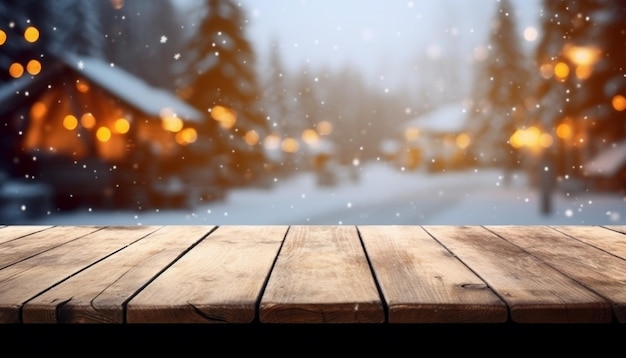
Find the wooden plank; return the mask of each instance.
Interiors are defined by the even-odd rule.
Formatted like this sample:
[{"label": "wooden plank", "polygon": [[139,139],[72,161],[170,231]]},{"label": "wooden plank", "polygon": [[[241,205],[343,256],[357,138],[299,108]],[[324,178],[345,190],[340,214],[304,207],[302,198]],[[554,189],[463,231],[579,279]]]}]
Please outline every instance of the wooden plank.
[{"label": "wooden plank", "polygon": [[37,255],[64,244],[101,229],[101,227],[95,226],[58,226],[43,231],[39,231],[4,243],[0,246],[0,269],[31,257]]},{"label": "wooden plank", "polygon": [[387,305],[389,323],[483,323],[504,322],[508,319],[507,306],[486,284],[448,251],[438,243],[419,226],[358,226],[361,238]]},{"label": "wooden plank", "polygon": [[46,225],[16,225],[12,226],[6,226],[0,227],[0,244],[10,241],[15,240],[24,236],[30,235],[37,232],[42,231],[51,227]]},{"label": "wooden plank", "polygon": [[355,226],[291,226],[275,265],[260,303],[260,321],[264,323],[377,323],[384,322],[385,317],[382,303]]},{"label": "wooden plank", "polygon": [[597,226],[558,225],[560,226],[552,226],[552,228],[567,235],[612,254],[623,259],[626,259],[626,234],[621,232],[612,230],[608,228]]},{"label": "wooden plank", "polygon": [[611,230],[616,231],[621,233],[626,234],[626,225],[610,225],[606,226],[602,226],[604,227]]},{"label": "wooden plank", "polygon": [[[626,322],[626,261],[617,254],[624,254],[624,235],[600,227],[582,226],[558,226],[553,228],[541,227],[509,226],[487,226],[488,229],[547,263],[611,302],[616,317],[619,322]],[[597,247],[589,246],[594,243]]]},{"label": "wooden plank", "polygon": [[256,319],[257,303],[272,266],[288,228],[287,226],[227,226],[218,228],[152,282],[127,303],[127,323],[175,323],[179,322],[196,323],[249,323]]},{"label": "wooden plank", "polygon": [[425,229],[484,280],[508,305],[511,319],[515,322],[524,323],[606,323],[611,321],[612,317],[610,306],[608,302],[570,278],[546,264],[519,247],[501,238],[484,228],[476,226],[425,226]]},{"label": "wooden plank", "polygon": [[24,304],[22,311],[22,319],[24,323],[124,323],[124,303],[185,252],[210,232],[214,226],[168,226],[156,231],[77,274]]},{"label": "wooden plank", "polygon": [[[19,322],[19,312],[23,304],[34,297],[98,261],[156,230],[155,227],[141,226],[107,227],[96,231],[92,228],[84,227],[69,227],[58,228],[64,230],[66,237],[80,237],[64,244],[53,248],[0,270],[0,322]],[[89,230],[93,231],[88,235],[84,235],[85,230]],[[41,240],[46,240],[45,236]]]}]

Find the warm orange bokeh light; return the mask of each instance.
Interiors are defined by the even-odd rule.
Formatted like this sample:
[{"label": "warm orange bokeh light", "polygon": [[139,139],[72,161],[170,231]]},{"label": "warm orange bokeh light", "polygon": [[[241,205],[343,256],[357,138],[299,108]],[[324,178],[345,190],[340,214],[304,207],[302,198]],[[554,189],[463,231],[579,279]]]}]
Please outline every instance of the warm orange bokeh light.
[{"label": "warm orange bokeh light", "polygon": [[622,111],[626,109],[626,99],[624,96],[620,95],[617,95],[612,98],[612,105],[614,109],[618,111]]},{"label": "warm orange bokeh light", "polygon": [[124,134],[128,132],[130,128],[130,124],[128,120],[124,118],[120,118],[116,120],[114,124],[114,128],[115,132],[120,134]]},{"label": "warm orange bokeh light", "polygon": [[162,118],[162,128],[166,130],[167,131],[175,133],[179,132],[183,127],[183,121],[179,118],[175,116],[171,115],[173,116],[167,116]]},{"label": "warm orange bokeh light", "polygon": [[24,71],[24,67],[21,64],[17,63],[12,63],[9,68],[9,74],[14,78],[19,78],[23,75]]},{"label": "warm orange bokeh light", "polygon": [[90,89],[90,87],[88,83],[84,81],[77,80],[76,83],[76,88],[79,92],[83,93],[87,93]]},{"label": "warm orange bokeh light", "polygon": [[333,130],[333,126],[331,122],[327,121],[321,121],[317,123],[317,130],[320,135],[329,135],[331,134]]},{"label": "warm orange bokeh light", "polygon": [[294,153],[298,151],[299,149],[299,142],[294,138],[288,137],[283,140],[281,146],[282,150],[287,153]]},{"label": "warm orange bokeh light", "polygon": [[106,127],[100,127],[96,132],[96,136],[98,140],[102,142],[106,142],[110,140],[111,138],[111,131]]},{"label": "warm orange bokeh light", "polygon": [[471,141],[469,135],[465,133],[462,133],[456,136],[456,144],[459,149],[465,149],[469,146]]},{"label": "warm orange bokeh light", "polygon": [[32,26],[30,26],[24,30],[24,39],[27,41],[32,43],[37,41],[39,38],[39,31],[36,27]]},{"label": "warm orange bokeh light", "polygon": [[73,115],[70,114],[65,116],[63,122],[63,126],[68,130],[74,130],[78,126],[78,122],[77,118]]},{"label": "warm orange bokeh light", "polygon": [[236,113],[232,110],[223,106],[217,105],[211,109],[211,117],[215,120],[219,122],[222,128],[229,129],[235,125],[236,121]]},{"label": "warm orange bokeh light", "polygon": [[251,146],[254,145],[256,145],[259,141],[260,138],[258,134],[255,130],[250,130],[245,134],[244,139],[247,144]]},{"label": "warm orange bokeh light", "polygon": [[570,70],[568,65],[567,64],[563,62],[558,62],[554,67],[554,74],[557,78],[562,80],[566,78],[569,74]]},{"label": "warm orange bokeh light", "polygon": [[319,136],[317,132],[315,130],[311,129],[305,129],[302,133],[301,137],[304,142],[308,144],[313,144],[319,141]]},{"label": "warm orange bokeh light", "polygon": [[33,104],[30,110],[30,114],[32,119],[35,121],[39,121],[43,119],[48,110],[46,105],[42,102],[38,101]]},{"label": "warm orange bokeh light", "polygon": [[81,120],[80,120],[82,128],[90,129],[94,127],[96,123],[96,119],[92,113],[86,113],[81,116]]},{"label": "warm orange bokeh light", "polygon": [[177,143],[181,145],[187,145],[196,142],[197,138],[197,131],[193,128],[185,128],[177,133],[175,138]]},{"label": "warm orange bokeh light", "polygon": [[420,134],[419,129],[412,127],[408,128],[406,128],[404,132],[405,139],[410,142],[417,140]]},{"label": "warm orange bokeh light", "polygon": [[7,37],[6,33],[2,30],[0,30],[0,45],[3,45],[6,41]]},{"label": "warm orange bokeh light", "polygon": [[556,131],[557,136],[562,139],[569,139],[572,135],[572,129],[570,125],[566,123],[562,123],[557,126]]},{"label": "warm orange bokeh light", "polygon": [[37,60],[33,60],[35,59],[28,61],[26,68],[27,72],[32,75],[36,75],[40,73],[42,68],[42,67],[41,63]]},{"label": "warm orange bokeh light", "polygon": [[268,150],[274,150],[279,148],[281,142],[280,139],[279,135],[275,134],[269,134],[265,139],[263,145],[264,143],[264,147]]}]

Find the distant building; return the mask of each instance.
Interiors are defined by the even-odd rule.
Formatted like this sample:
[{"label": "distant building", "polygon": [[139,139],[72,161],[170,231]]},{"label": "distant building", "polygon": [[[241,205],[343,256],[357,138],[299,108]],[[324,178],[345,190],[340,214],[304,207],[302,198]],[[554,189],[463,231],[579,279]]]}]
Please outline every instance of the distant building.
[{"label": "distant building", "polygon": [[402,128],[402,138],[397,160],[404,166],[409,169],[425,168],[431,171],[439,171],[449,169],[457,169],[463,167],[466,161],[465,151],[469,144],[471,139],[466,131],[466,110],[462,103],[454,103],[437,108],[429,113],[421,115],[406,122]]},{"label": "distant building", "polygon": [[25,75],[0,86],[0,114],[5,122],[2,131],[4,139],[2,159],[8,175],[20,178],[27,178],[46,183],[54,187],[58,206],[72,206],[86,202],[105,203],[148,207],[155,194],[161,194],[181,189],[180,179],[185,163],[181,160],[195,143],[198,127],[204,120],[204,115],[172,94],[149,86],[140,79],[99,59],[73,55],[63,55],[46,61],[40,73],[36,75]]}]

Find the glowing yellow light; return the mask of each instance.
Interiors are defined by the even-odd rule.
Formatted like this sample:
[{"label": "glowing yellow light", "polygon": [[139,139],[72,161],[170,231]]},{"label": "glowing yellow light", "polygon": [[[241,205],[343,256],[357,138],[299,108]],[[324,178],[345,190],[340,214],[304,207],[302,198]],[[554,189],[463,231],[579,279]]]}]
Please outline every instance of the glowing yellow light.
[{"label": "glowing yellow light", "polygon": [[48,109],[44,103],[38,101],[33,104],[30,110],[31,118],[36,121],[40,121],[44,116],[47,112]]},{"label": "glowing yellow light", "polygon": [[176,134],[175,138],[177,143],[181,145],[187,145],[193,143],[197,140],[197,131],[193,128],[186,128],[176,133]]},{"label": "glowing yellow light", "polygon": [[27,72],[32,75],[35,75],[39,74],[42,68],[41,63],[37,60],[33,60],[35,59],[28,61],[26,68]]},{"label": "glowing yellow light", "polygon": [[302,133],[302,138],[305,143],[309,144],[313,144],[319,141],[319,136],[317,132],[315,130],[311,129],[305,129]]},{"label": "glowing yellow light", "polygon": [[319,134],[322,135],[329,135],[331,134],[333,130],[333,126],[331,122],[327,121],[321,121],[319,122],[318,122],[316,127]]},{"label": "glowing yellow light", "polygon": [[168,131],[175,133],[180,131],[183,127],[183,121],[179,118],[175,116],[168,116],[162,118],[162,128]]},{"label": "glowing yellow light", "polygon": [[6,41],[7,37],[6,33],[2,30],[0,30],[0,45],[3,45]]},{"label": "glowing yellow light", "polygon": [[420,133],[418,129],[413,127],[409,127],[411,128],[406,128],[404,134],[406,140],[409,141],[415,141],[419,137],[419,133]]},{"label": "glowing yellow light", "polygon": [[98,140],[102,142],[106,142],[110,140],[111,136],[111,131],[106,127],[99,127],[97,131],[96,132],[96,136]]},{"label": "glowing yellow light", "polygon": [[92,113],[86,113],[81,116],[80,122],[82,127],[88,129],[90,129],[94,127],[96,123],[96,119]]},{"label": "glowing yellow light", "polygon": [[299,149],[299,142],[294,138],[289,137],[287,138],[286,138],[282,141],[281,146],[282,150],[287,153],[294,153],[298,151]]},{"label": "glowing yellow light", "polygon": [[66,115],[63,120],[63,126],[68,130],[72,130],[76,129],[77,125],[78,125],[78,121],[76,117],[70,114],[71,115]]},{"label": "glowing yellow light", "polygon": [[539,136],[538,141],[539,147],[546,148],[550,147],[553,143],[553,139],[551,135],[547,133],[543,133]]},{"label": "glowing yellow light", "polygon": [[124,118],[120,118],[116,120],[114,124],[114,131],[120,134],[124,134],[128,132],[130,128],[130,124],[128,120]]},{"label": "glowing yellow light", "polygon": [[567,58],[573,63],[579,66],[591,66],[597,61],[600,56],[601,52],[598,48],[587,46],[578,46],[566,45],[564,48],[564,53]]},{"label": "glowing yellow light", "polygon": [[30,26],[24,30],[24,36],[25,40],[32,43],[37,41],[39,38],[39,31],[36,27],[32,26]]},{"label": "glowing yellow light", "polygon": [[465,133],[460,133],[462,134],[457,135],[456,139],[456,143],[457,147],[461,149],[465,149],[469,146],[471,141],[469,135]]},{"label": "glowing yellow light", "polygon": [[622,111],[626,109],[626,99],[624,96],[620,95],[617,95],[612,98],[612,105],[614,109],[618,111]]},{"label": "glowing yellow light", "polygon": [[250,130],[245,134],[244,139],[247,144],[251,146],[254,145],[256,145],[259,141],[259,137],[258,133],[254,130]]},{"label": "glowing yellow light", "polygon": [[568,76],[570,71],[569,67],[566,63],[560,62],[554,66],[554,72],[555,76],[559,79],[564,79]]},{"label": "glowing yellow light", "polygon": [[12,63],[9,68],[9,74],[14,78],[19,78],[23,75],[24,71],[24,67],[21,64],[17,63]]},{"label": "glowing yellow light", "polygon": [[580,65],[576,67],[575,73],[577,78],[582,79],[586,79],[590,77],[592,72],[592,66],[588,65]]},{"label": "glowing yellow light", "polygon": [[557,136],[562,139],[567,139],[571,137],[572,135],[572,129],[570,125],[566,123],[562,123],[557,126],[556,131]]},{"label": "glowing yellow light", "polygon": [[84,93],[88,92],[90,89],[90,87],[88,83],[83,81],[77,80],[76,83],[76,88],[79,92]]},{"label": "glowing yellow light", "polygon": [[214,120],[218,121],[223,128],[227,129],[231,128],[235,125],[236,121],[236,115],[234,111],[230,109],[219,105],[215,105],[211,110],[211,116]]}]

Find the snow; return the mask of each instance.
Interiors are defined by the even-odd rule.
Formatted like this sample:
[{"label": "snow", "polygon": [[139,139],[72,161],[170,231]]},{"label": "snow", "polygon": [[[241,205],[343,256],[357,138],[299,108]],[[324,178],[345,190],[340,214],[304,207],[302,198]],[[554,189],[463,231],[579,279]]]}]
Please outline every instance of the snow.
[{"label": "snow", "polygon": [[271,189],[249,188],[230,191],[225,200],[200,205],[191,210],[107,211],[86,208],[70,213],[48,215],[30,223],[39,224],[158,225],[279,225],[318,225],[331,224],[344,225],[391,224],[406,225],[489,225],[624,225],[626,221],[626,199],[616,194],[555,192],[552,197],[553,212],[544,216],[540,211],[540,197],[537,191],[528,187],[526,177],[522,172],[512,175],[509,185],[505,183],[502,173],[497,170],[478,170],[433,174],[417,171],[403,171],[388,164],[378,162],[344,169],[348,173],[354,169],[359,175],[358,180],[353,180],[354,176],[344,175],[336,187],[317,186],[314,173],[304,173],[285,179],[274,179],[275,185]]},{"label": "snow", "polygon": [[584,166],[587,172],[591,176],[598,176],[611,177],[616,175],[616,173],[626,165],[626,141],[624,141],[611,148],[600,153],[589,161],[589,163]]},{"label": "snow", "polygon": [[459,133],[465,131],[466,119],[466,113],[467,111],[463,103],[454,103],[440,107],[428,113],[419,116],[405,123],[405,127],[412,127],[420,129],[420,131],[434,133]]}]

